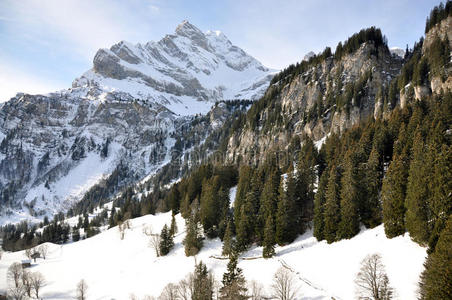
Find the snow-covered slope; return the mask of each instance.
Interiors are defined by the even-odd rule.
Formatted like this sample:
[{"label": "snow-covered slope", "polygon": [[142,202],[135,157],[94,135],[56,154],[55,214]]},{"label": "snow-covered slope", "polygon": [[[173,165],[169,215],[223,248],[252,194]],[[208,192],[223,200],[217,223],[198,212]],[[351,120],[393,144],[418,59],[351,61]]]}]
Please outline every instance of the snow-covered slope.
[{"label": "snow-covered slope", "polygon": [[391,47],[390,50],[391,54],[398,56],[401,58],[404,58],[405,54],[405,50],[399,47]]},{"label": "snow-covered slope", "polygon": [[[118,180],[141,180],[169,162],[176,152],[181,156],[186,149],[173,149],[183,128],[188,128],[195,114],[208,114],[216,101],[241,98],[256,99],[261,96],[267,87],[274,71],[267,68],[240,48],[232,44],[223,33],[216,31],[203,32],[185,20],[176,29],[175,34],[168,35],[159,41],[133,45],[123,41],[107,49],[100,49],[94,57],[93,68],[74,81],[72,88],[45,95],[33,95],[19,94],[0,106],[0,224],[22,220],[31,217],[43,218],[44,214],[52,215],[61,210],[65,211],[82,197],[92,186],[119,169],[124,170]],[[227,114],[221,119],[211,117],[212,123],[195,134],[197,141],[182,141],[194,148],[199,140],[205,139],[211,130],[219,127],[226,118]]]},{"label": "snow-covered slope", "polygon": [[[118,228],[115,227],[91,238],[63,246],[59,245],[49,244],[50,252],[46,260],[38,260],[29,271],[40,271],[45,277],[48,283],[42,290],[42,298],[47,299],[74,299],[76,285],[83,277],[89,286],[88,299],[129,299],[130,294],[135,294],[139,299],[143,299],[145,295],[158,296],[165,285],[171,282],[176,283],[193,270],[195,262],[202,260],[214,273],[217,280],[221,280],[223,273],[226,269],[227,260],[217,259],[221,254],[222,243],[218,239],[206,240],[203,249],[196,258],[185,256],[182,242],[184,235],[184,220],[178,214],[177,219],[179,231],[175,239],[175,246],[168,256],[156,257],[152,248],[149,247],[149,238],[143,232],[143,227],[152,227],[154,232],[159,232],[164,224],[169,224],[171,220],[171,212],[154,216],[150,215],[131,220],[131,229],[126,230],[124,240],[120,239]],[[360,267],[360,261],[369,254],[381,253],[391,283],[396,292],[395,299],[415,299],[418,279],[419,275],[423,268],[422,264],[426,256],[426,250],[411,241],[408,235],[390,239],[385,238],[383,225],[370,230],[364,230],[354,238],[329,245],[325,242],[317,242],[310,231],[288,246],[276,248],[276,256],[270,260],[261,258],[262,248],[254,248],[243,254],[239,262],[247,281],[254,280],[264,285],[268,295],[274,272],[281,266],[288,268],[292,271],[300,288],[300,293],[296,299],[354,299],[354,278]],[[24,251],[10,253],[5,253],[0,262],[0,289],[6,289],[6,270],[11,263],[24,259]]]}]

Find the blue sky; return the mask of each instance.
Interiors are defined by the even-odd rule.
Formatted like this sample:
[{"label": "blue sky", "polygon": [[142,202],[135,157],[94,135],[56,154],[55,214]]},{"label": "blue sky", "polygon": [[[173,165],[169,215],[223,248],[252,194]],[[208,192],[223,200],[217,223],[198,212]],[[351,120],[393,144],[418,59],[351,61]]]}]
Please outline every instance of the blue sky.
[{"label": "blue sky", "polygon": [[430,11],[440,1],[424,0],[270,0],[225,1],[205,0],[188,1],[178,0],[131,0],[127,1],[109,0],[0,0],[0,102],[5,101],[17,92],[42,93],[70,87],[73,80],[91,67],[96,49],[106,48],[123,39],[134,43],[158,40],[166,34],[173,33],[178,24],[186,19],[202,30],[222,30],[230,40],[269,67],[280,69],[301,59],[309,51],[319,52],[327,46],[334,48],[336,44],[364,27],[375,26],[380,27],[389,40],[389,45],[405,48],[406,44],[411,45],[423,35],[426,18]]}]

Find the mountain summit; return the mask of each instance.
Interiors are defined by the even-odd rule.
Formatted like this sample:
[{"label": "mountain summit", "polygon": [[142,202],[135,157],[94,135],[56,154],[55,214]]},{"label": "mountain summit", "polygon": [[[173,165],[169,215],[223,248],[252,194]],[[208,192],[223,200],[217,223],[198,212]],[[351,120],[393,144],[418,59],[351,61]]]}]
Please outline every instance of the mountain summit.
[{"label": "mountain summit", "polygon": [[93,61],[93,68],[82,75],[73,82],[73,89],[87,88],[86,94],[101,96],[113,92],[123,92],[134,98],[144,99],[164,105],[174,113],[184,115],[207,111],[212,102],[225,99],[258,99],[267,87],[274,71],[267,68],[240,48],[232,44],[225,35],[218,31],[208,31],[204,33],[186,20],[176,27],[175,34],[167,35],[158,42],[151,41],[144,44],[134,44],[124,41],[119,42],[108,49],[101,49],[97,51]]}]

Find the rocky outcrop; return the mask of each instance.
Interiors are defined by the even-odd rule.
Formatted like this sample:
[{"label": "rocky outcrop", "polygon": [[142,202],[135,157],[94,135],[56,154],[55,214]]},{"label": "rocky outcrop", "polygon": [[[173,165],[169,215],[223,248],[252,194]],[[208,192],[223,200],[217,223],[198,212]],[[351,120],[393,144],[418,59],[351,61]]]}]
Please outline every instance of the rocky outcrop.
[{"label": "rocky outcrop", "polygon": [[452,16],[449,16],[438,24],[437,24],[426,33],[423,45],[423,54],[429,48],[435,39],[437,37],[438,37],[442,40],[448,39],[450,49],[452,49]]},{"label": "rocky outcrop", "polygon": [[[259,124],[264,124],[268,118],[275,106],[280,106],[281,110],[280,114],[283,125],[275,125],[269,132],[260,126],[256,128],[248,127],[230,138],[228,146],[227,161],[233,162],[239,159],[245,160],[252,159],[256,161],[263,160],[269,151],[286,151],[287,147],[294,136],[310,135],[316,142],[332,132],[341,132],[345,129],[371,116],[381,116],[383,105],[381,99],[377,98],[378,90],[382,87],[388,87],[390,82],[400,71],[403,59],[390,53],[386,47],[376,48],[371,42],[362,45],[356,52],[346,56],[337,62],[333,57],[329,57],[320,63],[311,67],[308,71],[291,79],[289,83],[281,88],[272,107],[265,109],[259,115]],[[321,100],[323,107],[328,107],[328,101],[335,100],[344,94],[350,85],[354,85],[359,90],[351,101],[349,109],[345,107],[339,108],[335,105],[323,112],[321,116],[310,120],[310,111],[314,114]],[[267,93],[271,92],[271,87]]]},{"label": "rocky outcrop", "polygon": [[[449,49],[452,50],[452,17],[451,15],[433,27],[428,31],[425,37],[423,44],[422,51],[424,54],[430,51],[430,48],[434,42],[438,38],[444,41],[448,40],[449,44]],[[418,87],[416,94],[416,99],[419,99],[427,94],[427,90],[430,89],[432,93],[437,94],[448,91],[452,90],[452,78],[448,75],[450,75],[452,71],[452,67],[449,62],[449,66],[444,66],[444,74],[441,76],[435,76],[431,78],[429,87]],[[452,57],[452,51],[450,53]]]}]

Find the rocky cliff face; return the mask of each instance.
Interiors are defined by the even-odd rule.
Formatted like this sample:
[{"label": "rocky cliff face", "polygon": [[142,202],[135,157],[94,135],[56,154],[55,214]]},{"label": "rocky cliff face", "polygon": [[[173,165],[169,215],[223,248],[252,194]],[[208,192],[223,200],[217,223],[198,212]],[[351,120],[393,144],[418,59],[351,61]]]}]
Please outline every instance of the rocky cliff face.
[{"label": "rocky cliff face", "polygon": [[[240,158],[248,161],[252,156],[254,160],[263,160],[269,151],[286,151],[289,144],[295,135],[301,136],[305,133],[317,141],[334,132],[339,132],[373,115],[377,116],[381,115],[383,104],[377,93],[381,87],[388,87],[390,82],[399,72],[402,65],[402,60],[399,56],[390,53],[386,47],[377,48],[371,43],[365,43],[355,52],[337,60],[330,56],[323,61],[310,67],[308,71],[293,78],[284,87],[277,83],[266,92],[271,93],[273,88],[279,90],[271,107],[267,107],[258,114],[259,124],[255,127],[248,126],[242,131],[231,137],[229,141],[228,161],[233,162]],[[278,126],[277,122],[270,131],[266,131],[261,125],[269,121],[269,117],[274,109],[281,109],[279,115],[281,120]],[[339,108],[338,99],[351,96],[351,103]],[[328,109],[322,110],[320,116],[312,117],[319,109],[319,105]],[[352,94],[346,96],[347,92]]]},{"label": "rocky cliff face", "polygon": [[[448,17],[428,31],[425,37],[422,50],[424,54],[429,51],[432,45],[438,37],[442,41],[449,41],[449,50],[452,50],[452,17]],[[416,98],[421,99],[425,95],[429,94],[431,89],[431,93],[439,94],[443,91],[452,90],[452,77],[448,75],[450,75],[452,71],[452,66],[449,62],[449,65],[445,67],[443,76],[435,76],[431,79],[429,87],[424,87],[420,86],[415,88]],[[451,56],[452,58],[452,52],[450,52]]]},{"label": "rocky cliff face", "polygon": [[[50,216],[59,211],[67,209],[81,198],[87,190],[114,171],[118,171],[113,188],[142,179],[152,174],[176,156],[181,157],[193,147],[200,144],[212,130],[221,126],[232,112],[229,107],[218,105],[211,111],[212,105],[218,100],[240,98],[256,99],[265,92],[273,72],[233,44],[220,32],[202,32],[188,22],[184,22],[177,27],[175,34],[168,35],[158,42],[133,45],[123,41],[107,49],[98,50],[93,62],[93,68],[74,81],[72,88],[47,95],[30,95],[20,94],[0,106],[0,216],[0,223],[32,217],[41,218],[46,214]],[[193,136],[181,146],[178,142],[191,126],[196,114],[208,114],[207,121],[197,125],[190,132]]]}]

